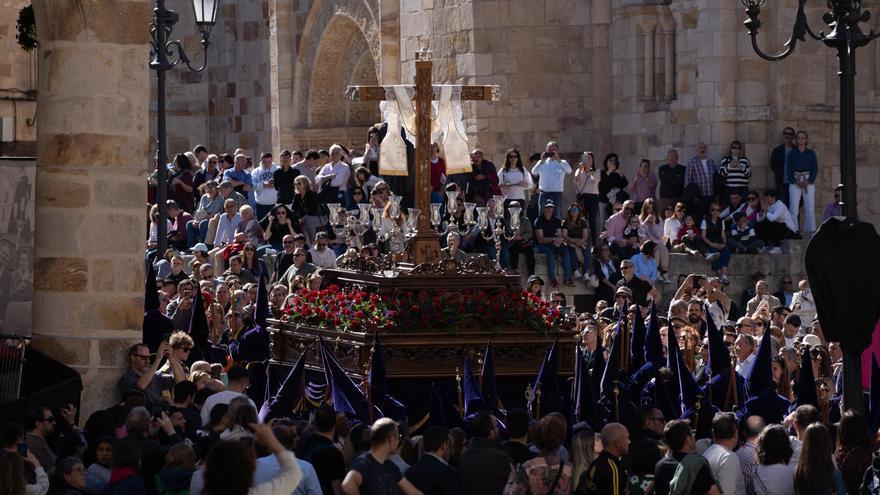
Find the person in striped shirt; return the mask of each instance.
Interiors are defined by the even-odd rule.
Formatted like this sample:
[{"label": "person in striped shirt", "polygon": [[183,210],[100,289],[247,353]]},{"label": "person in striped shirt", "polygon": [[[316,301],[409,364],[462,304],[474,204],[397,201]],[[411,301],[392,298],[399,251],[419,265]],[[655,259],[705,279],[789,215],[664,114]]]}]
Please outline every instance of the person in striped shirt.
[{"label": "person in striped shirt", "polygon": [[736,140],[731,143],[729,150],[729,154],[723,157],[718,171],[721,176],[725,177],[725,195],[727,204],[730,203],[729,199],[731,194],[735,192],[740,194],[740,197],[745,197],[748,193],[749,180],[752,173],[750,161],[744,154],[742,143]]}]

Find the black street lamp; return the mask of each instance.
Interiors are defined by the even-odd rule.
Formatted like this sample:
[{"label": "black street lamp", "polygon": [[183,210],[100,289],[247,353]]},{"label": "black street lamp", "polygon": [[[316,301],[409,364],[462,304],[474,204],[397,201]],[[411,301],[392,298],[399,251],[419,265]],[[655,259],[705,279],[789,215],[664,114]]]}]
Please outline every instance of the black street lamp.
[{"label": "black street lamp", "polygon": [[201,34],[201,43],[204,53],[203,64],[199,67],[193,66],[180,40],[169,40],[173,27],[179,21],[179,14],[165,8],[165,0],[156,0],[156,5],[150,27],[151,38],[150,43],[150,68],[156,71],[157,83],[157,151],[158,182],[156,200],[158,204],[158,231],[157,239],[160,256],[164,256],[167,245],[166,203],[167,197],[166,105],[165,100],[165,72],[182,62],[192,71],[201,72],[206,68],[210,33],[216,21],[220,0],[192,0],[195,22]]},{"label": "black street lamp", "polygon": [[[809,25],[804,11],[806,0],[799,1],[791,36],[781,53],[773,55],[766,54],[757,45],[757,34],[761,23],[758,17],[765,0],[741,0],[749,17],[744,23],[749,33],[754,51],[762,58],[769,61],[782,60],[790,55],[799,41],[805,41],[807,35],[837,50],[840,85],[840,165],[841,213],[848,218],[857,219],[856,165],[855,148],[855,55],[856,49],[864,46],[880,35],[872,30],[866,35],[859,24],[870,20],[870,12],[861,9],[861,0],[826,0],[827,10],[822,17],[829,30],[827,34],[823,31],[815,32]],[[844,408],[863,412],[860,354],[846,351],[844,355]]]}]

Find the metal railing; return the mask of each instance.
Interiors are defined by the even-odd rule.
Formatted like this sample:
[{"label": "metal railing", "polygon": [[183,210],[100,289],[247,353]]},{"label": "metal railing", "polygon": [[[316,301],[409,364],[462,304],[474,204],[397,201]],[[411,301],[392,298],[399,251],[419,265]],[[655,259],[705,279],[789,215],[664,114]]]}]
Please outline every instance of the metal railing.
[{"label": "metal railing", "polygon": [[0,334],[0,403],[11,401],[19,399],[22,378],[23,368],[25,360],[25,353],[29,338],[24,336],[7,334]]}]

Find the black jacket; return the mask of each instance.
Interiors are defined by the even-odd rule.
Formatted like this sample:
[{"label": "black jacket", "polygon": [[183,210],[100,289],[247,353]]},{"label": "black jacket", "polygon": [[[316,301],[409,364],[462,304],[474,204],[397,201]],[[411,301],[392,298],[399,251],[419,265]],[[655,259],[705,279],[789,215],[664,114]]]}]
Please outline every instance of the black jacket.
[{"label": "black jacket", "polygon": [[460,456],[458,463],[463,492],[467,495],[485,495],[502,493],[507,481],[510,471],[510,465],[512,461],[510,454],[496,442],[487,438],[472,438]]},{"label": "black jacket", "polygon": [[876,281],[880,273],[880,238],[871,223],[831,218],[824,222],[809,243],[805,253],[805,265],[825,340],[830,342],[839,341],[844,350],[859,353],[870,345],[874,328],[880,314],[880,301],[877,297]]},{"label": "black jacket", "polygon": [[408,469],[405,475],[406,479],[411,482],[414,486],[426,495],[457,495],[462,493],[459,475],[456,469],[442,462],[436,456],[425,453],[417,462]]}]

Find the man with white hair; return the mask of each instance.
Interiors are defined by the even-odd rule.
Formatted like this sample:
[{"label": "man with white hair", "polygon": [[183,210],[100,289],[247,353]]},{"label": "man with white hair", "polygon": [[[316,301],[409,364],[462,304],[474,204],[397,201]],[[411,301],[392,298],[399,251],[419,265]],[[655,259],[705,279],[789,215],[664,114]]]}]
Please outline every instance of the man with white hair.
[{"label": "man with white hair", "polygon": [[689,160],[685,172],[685,189],[692,185],[695,186],[699,196],[699,208],[693,213],[698,217],[702,217],[708,210],[709,205],[714,199],[714,187],[713,182],[714,176],[717,170],[717,166],[708,154],[708,148],[705,142],[700,141],[696,147],[696,155]]},{"label": "man with white hair", "polygon": [[334,144],[329,148],[330,157],[330,161],[321,168],[316,177],[316,184],[320,188],[323,199],[328,202],[345,203],[348,182],[351,172],[349,166],[343,160],[343,148],[338,144]]}]

